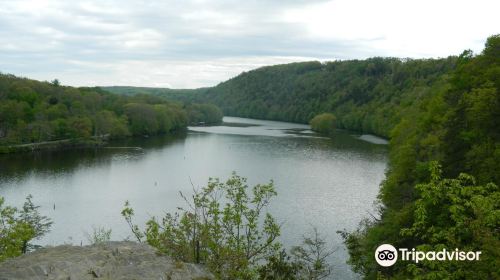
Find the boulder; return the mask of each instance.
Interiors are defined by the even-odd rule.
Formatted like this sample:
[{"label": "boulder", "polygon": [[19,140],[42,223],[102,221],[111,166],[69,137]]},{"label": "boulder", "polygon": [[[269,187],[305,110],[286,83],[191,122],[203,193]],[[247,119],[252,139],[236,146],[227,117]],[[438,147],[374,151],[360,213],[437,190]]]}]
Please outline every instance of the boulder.
[{"label": "boulder", "polygon": [[165,280],[188,279],[198,280],[215,278],[201,265],[179,262],[167,256],[161,255],[152,247],[147,244],[127,241],[109,242],[86,246],[78,246],[64,245],[40,249],[36,251],[16,258],[10,259],[0,263],[0,280],[33,279],[62,279],[66,280],[81,279],[145,279]]}]

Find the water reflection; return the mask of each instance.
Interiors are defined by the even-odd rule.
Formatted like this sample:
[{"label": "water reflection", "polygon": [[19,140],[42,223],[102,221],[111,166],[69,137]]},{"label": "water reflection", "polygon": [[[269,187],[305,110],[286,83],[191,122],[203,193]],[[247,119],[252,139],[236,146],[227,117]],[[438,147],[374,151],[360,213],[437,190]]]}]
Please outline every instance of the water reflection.
[{"label": "water reflection", "polygon": [[[185,139],[187,135],[184,131],[173,135],[152,137],[150,138],[136,137],[113,141],[103,148],[89,149],[82,149],[58,151],[40,151],[32,153],[25,153],[0,155],[0,188],[5,181],[15,180],[20,181],[27,176],[35,174],[42,176],[53,176],[71,173],[79,169],[89,167],[96,167],[109,165],[112,161],[131,160],[140,160],[145,154],[162,148],[169,144],[182,143]],[[141,149],[134,149],[139,146]]]}]

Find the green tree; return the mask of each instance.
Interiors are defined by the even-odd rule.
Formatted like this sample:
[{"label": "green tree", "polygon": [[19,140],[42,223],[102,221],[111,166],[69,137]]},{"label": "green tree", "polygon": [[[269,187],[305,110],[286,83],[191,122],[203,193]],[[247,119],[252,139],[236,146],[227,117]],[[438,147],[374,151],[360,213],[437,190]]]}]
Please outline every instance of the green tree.
[{"label": "green tree", "polygon": [[329,113],[324,113],[316,116],[310,121],[311,129],[314,131],[319,132],[325,134],[329,134],[333,133],[336,127],[336,118],[333,114]]},{"label": "green tree", "polygon": [[159,126],[157,118],[157,114],[152,105],[139,103],[130,103],[125,106],[125,113],[128,118],[130,126],[130,130],[133,135],[154,135],[158,132]]},{"label": "green tree", "polygon": [[190,124],[194,124],[194,125],[202,123],[205,124],[217,124],[222,122],[223,114],[221,110],[217,106],[210,104],[193,104],[187,107],[188,115]]},{"label": "green tree", "polygon": [[283,249],[272,255],[266,258],[266,263],[258,268],[259,279],[268,280],[287,280],[300,279],[303,268],[301,263],[293,261],[293,259],[285,252],[287,251]]},{"label": "green tree", "polygon": [[36,246],[28,243],[33,239],[39,239],[49,232],[51,227],[53,223],[49,218],[40,214],[39,211],[40,206],[36,206],[32,201],[32,195],[28,195],[24,204],[22,208],[19,213],[19,220],[23,223],[29,226],[32,230],[33,235],[28,238],[23,239],[22,253],[25,253],[29,251]]},{"label": "green tree", "polygon": [[130,135],[127,124],[126,118],[121,118],[117,117],[115,113],[111,111],[106,110],[102,110],[95,115],[94,124],[94,135],[99,136],[108,135],[112,138],[119,138],[124,137]]},{"label": "green tree", "polygon": [[226,182],[221,182],[217,179],[210,179],[207,186],[195,192],[189,199],[181,193],[182,198],[186,201],[188,209],[180,208],[180,212],[168,213],[159,221],[153,216],[146,224],[146,228],[143,232],[139,226],[133,223],[134,211],[127,200],[122,214],[137,241],[141,242],[145,241],[162,252],[184,262],[204,263],[220,279],[259,279],[316,280],[328,278],[332,270],[326,259],[333,253],[315,228],[311,236],[304,236],[302,244],[293,247],[289,255],[277,240],[280,234],[280,227],[272,216],[265,211],[271,200],[276,194],[272,183],[250,187],[246,185],[246,179],[233,174]]},{"label": "green tree", "polygon": [[35,248],[37,248],[29,242],[40,238],[49,231],[52,223],[48,217],[39,214],[39,206],[35,206],[32,201],[32,196],[29,194],[21,210],[14,207],[4,205],[5,201],[4,197],[0,197],[0,261],[10,258],[18,256]]},{"label": "green tree", "polygon": [[217,179],[210,179],[208,185],[200,191],[193,194],[192,199],[186,199],[189,209],[183,209],[180,213],[168,214],[159,222],[155,217],[148,221],[145,232],[140,232],[138,227],[132,224],[133,211],[127,203],[122,213],[139,241],[145,237],[148,243],[161,251],[177,259],[189,262],[206,263],[209,269],[219,277],[225,279],[244,279],[256,274],[255,269],[266,256],[274,255],[280,248],[277,238],[280,234],[280,228],[273,217],[264,210],[276,193],[272,182],[264,185],[257,185],[250,189],[246,183],[246,179],[233,174],[226,182],[221,182]]},{"label": "green tree", "polygon": [[291,250],[291,254],[295,257],[295,262],[299,264],[301,268],[299,274],[302,279],[319,280],[328,278],[333,270],[328,263],[327,258],[333,254],[334,250],[328,248],[325,241],[318,232],[317,228],[313,228],[313,233],[309,236],[304,236],[302,244],[299,246],[294,246]]},{"label": "green tree", "polygon": [[416,249],[424,251],[435,251],[458,248],[463,251],[482,251],[480,260],[476,262],[464,262],[448,261],[440,262],[426,261],[406,264],[406,269],[399,272],[400,276],[409,277],[416,279],[498,279],[500,275],[500,254],[498,250],[500,246],[500,234],[498,230],[500,226],[500,188],[493,183],[478,185],[474,177],[463,173],[455,179],[442,179],[441,166],[434,161],[431,165],[431,179],[429,183],[420,184],[416,186],[420,198],[415,201],[414,220],[410,227],[401,229],[401,234],[419,240],[419,244]]},{"label": "green tree", "polygon": [[90,118],[88,117],[73,117],[68,119],[68,134],[69,134],[71,138],[89,138],[92,134],[92,122]]}]

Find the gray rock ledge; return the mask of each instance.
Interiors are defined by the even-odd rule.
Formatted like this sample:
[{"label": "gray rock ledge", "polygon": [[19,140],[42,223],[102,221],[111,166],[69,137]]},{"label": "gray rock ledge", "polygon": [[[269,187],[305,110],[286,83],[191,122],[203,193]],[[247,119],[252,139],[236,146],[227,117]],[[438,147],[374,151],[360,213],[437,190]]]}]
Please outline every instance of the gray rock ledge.
[{"label": "gray rock ledge", "polygon": [[166,280],[189,279],[198,280],[214,278],[203,266],[199,265],[177,262],[170,257],[157,254],[155,249],[149,245],[135,242],[122,241],[120,242],[108,242],[100,244],[80,247],[76,246],[64,245],[40,249],[32,253],[8,260],[0,263],[0,280],[33,279],[75,280],[86,279],[145,279]]}]

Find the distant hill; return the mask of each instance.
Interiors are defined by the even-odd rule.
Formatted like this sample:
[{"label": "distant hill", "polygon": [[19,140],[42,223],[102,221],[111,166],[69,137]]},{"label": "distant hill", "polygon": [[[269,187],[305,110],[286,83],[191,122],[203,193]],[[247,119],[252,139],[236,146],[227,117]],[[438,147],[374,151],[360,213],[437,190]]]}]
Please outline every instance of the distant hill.
[{"label": "distant hill", "polygon": [[194,94],[205,93],[208,88],[190,89],[174,89],[166,88],[144,87],[122,86],[108,86],[104,87],[99,87],[102,89],[109,92],[122,95],[132,96],[142,94],[148,94],[160,96],[167,96],[171,98],[171,99],[182,100],[186,98],[186,96],[190,96]]}]

